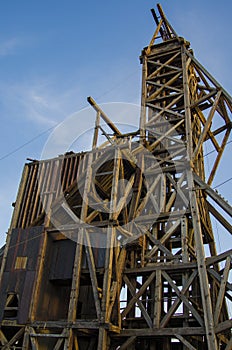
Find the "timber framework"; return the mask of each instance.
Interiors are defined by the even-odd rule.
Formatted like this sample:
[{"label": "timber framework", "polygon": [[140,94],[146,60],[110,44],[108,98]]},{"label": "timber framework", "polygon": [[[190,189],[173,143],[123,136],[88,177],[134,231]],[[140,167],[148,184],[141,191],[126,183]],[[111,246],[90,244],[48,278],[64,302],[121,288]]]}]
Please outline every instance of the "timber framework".
[{"label": "timber framework", "polygon": [[[25,164],[6,244],[0,251],[0,349],[40,350],[140,350],[232,350],[231,319],[229,309],[232,288],[229,278],[232,249],[217,255],[212,223],[212,217],[218,222],[221,229],[231,234],[232,207],[211,187],[231,131],[232,98],[195,57],[189,42],[177,34],[165,16],[161,7],[157,5],[157,11],[151,10],[157,28],[148,46],[143,49],[140,58],[142,66],[142,83],[140,123],[137,131],[124,134],[90,96],[88,101],[96,111],[96,120],[91,151],[79,153],[68,153],[53,159],[34,161]],[[214,157],[211,168],[206,173],[204,165],[206,147],[212,150]],[[105,141],[102,145],[98,143],[103,134]]]}]

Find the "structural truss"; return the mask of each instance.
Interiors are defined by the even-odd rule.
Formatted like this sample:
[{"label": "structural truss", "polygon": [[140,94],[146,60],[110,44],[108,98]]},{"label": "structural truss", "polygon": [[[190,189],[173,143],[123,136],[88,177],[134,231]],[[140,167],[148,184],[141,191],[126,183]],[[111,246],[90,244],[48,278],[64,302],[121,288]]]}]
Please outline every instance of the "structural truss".
[{"label": "structural truss", "polygon": [[[91,151],[83,153],[68,153],[53,159],[31,162],[25,165],[12,220],[4,250],[0,251],[1,260],[0,287],[0,349],[47,350],[94,350],[134,350],[138,349],[157,350],[220,350],[228,350],[232,348],[230,303],[232,286],[229,280],[232,250],[217,254],[211,218],[217,221],[221,232],[232,233],[231,219],[232,207],[211,187],[230,134],[231,126],[232,98],[204,67],[195,58],[189,42],[177,35],[158,4],[158,12],[151,10],[157,27],[150,43],[141,53],[142,76],[141,112],[139,130],[125,134],[115,125],[91,97],[87,99],[96,111],[96,122]],[[206,150],[210,151],[214,157],[206,173],[204,165]],[[99,134],[105,136],[105,143],[99,144]]]}]

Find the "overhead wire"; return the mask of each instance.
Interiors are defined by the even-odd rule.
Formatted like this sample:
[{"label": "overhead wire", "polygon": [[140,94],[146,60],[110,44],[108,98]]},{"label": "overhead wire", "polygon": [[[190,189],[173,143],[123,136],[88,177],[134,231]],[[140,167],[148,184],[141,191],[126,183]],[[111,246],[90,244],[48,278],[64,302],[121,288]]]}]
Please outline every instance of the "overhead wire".
[{"label": "overhead wire", "polygon": [[[42,237],[43,232],[41,232],[41,233],[35,236],[28,239],[23,240],[9,247],[9,249],[13,248],[22,244],[29,241],[39,238],[41,235]],[[218,184],[217,186],[213,187],[213,189],[215,189],[219,187],[232,180],[232,177]],[[216,225],[218,237],[219,243],[220,244],[219,236],[218,231],[218,229]],[[231,139],[227,144],[231,143],[232,141]],[[208,166],[210,165],[207,162]],[[216,224],[217,226],[217,221]],[[209,153],[211,153],[210,151]]]},{"label": "overhead wire", "polygon": [[[232,177],[230,178],[226,180],[225,180],[217,185],[212,188],[215,189],[219,187],[232,180]],[[214,150],[213,150],[209,152],[208,152],[202,156],[200,157],[203,158],[204,158],[217,151],[216,150],[215,148]],[[224,145],[226,146],[231,143],[232,143],[232,140],[230,140]],[[208,170],[209,172],[209,166],[208,157],[207,159],[207,164]]]},{"label": "overhead wire", "polygon": [[[32,138],[16,148],[4,155],[5,156],[0,157],[0,161],[1,161],[9,157],[17,152],[26,146],[32,143],[37,139],[38,139],[47,133],[51,131],[57,127],[60,123],[58,122],[53,126],[46,129]],[[123,82],[127,80],[136,73],[137,73],[137,70],[129,74],[128,76],[108,90],[96,98],[99,99],[106,95],[112,91],[116,88],[120,86]],[[216,186],[213,188],[215,189],[227,183],[232,180],[232,177],[220,183]],[[217,150],[213,150],[203,155],[205,156],[202,157],[206,157],[211,154],[215,152]],[[36,239],[37,238],[42,235],[42,233],[38,235],[29,239],[30,240]],[[12,248],[20,244],[21,244],[25,243],[22,241],[11,247]],[[82,109],[88,107],[88,104],[85,104],[85,105],[80,108]],[[232,143],[232,139],[226,143],[226,146],[231,143]]]},{"label": "overhead wire", "polygon": [[[229,182],[232,180],[232,177],[231,177],[227,179],[217,185],[212,188],[215,189],[216,189]],[[203,158],[206,157],[211,154],[215,152],[216,151],[215,149],[203,155]],[[229,140],[226,144],[226,146],[231,143],[232,143],[232,140]]]},{"label": "overhead wire", "polygon": [[5,159],[19,151],[19,150],[23,148],[34,141],[47,133],[56,127],[56,125],[54,126],[49,128],[45,130],[31,139],[27,141],[20,146],[19,146],[13,150],[6,154],[0,158],[0,161]]},{"label": "overhead wire", "polygon": [[[0,157],[0,161],[1,161],[7,158],[16,153],[20,150],[24,148],[26,146],[32,143],[37,139],[38,139],[46,134],[51,131],[55,129],[60,123],[59,122],[54,125],[53,126],[46,129],[32,138],[22,144],[11,151]],[[106,95],[115,89],[120,86],[126,81],[133,76],[138,72],[138,70],[134,70],[133,72],[129,74],[119,82],[117,83],[112,87],[100,95],[95,98],[98,99],[99,99]],[[80,107],[80,109],[86,108],[90,105],[86,103],[86,104]],[[39,235],[34,237],[28,240],[30,240],[35,239],[42,234]],[[17,244],[21,244],[25,241],[23,241]]]},{"label": "overhead wire", "polygon": [[42,232],[38,234],[33,237],[27,238],[23,240],[21,240],[21,241],[11,245],[8,249],[11,249],[19,246],[26,242],[29,242],[38,238],[42,236],[44,232]]},{"label": "overhead wire", "polygon": [[215,189],[222,186],[223,185],[231,181],[232,179],[232,177],[224,181],[213,187],[213,189]]},{"label": "overhead wire", "polygon": [[[203,155],[203,157],[205,157],[217,151],[216,150],[216,149],[213,150]],[[227,142],[226,145],[226,146],[231,143],[232,143],[232,140],[231,140]]]},{"label": "overhead wire", "polygon": [[[47,133],[51,131],[57,127],[60,123],[61,122],[57,122],[56,124],[43,131],[27,141],[1,157],[0,156],[0,161],[1,161],[7,158],[16,153],[20,150],[24,148],[26,146],[32,143],[37,139],[38,139]],[[96,99],[99,99],[106,95],[112,91],[116,88],[120,86],[137,72],[137,70],[131,73],[122,80],[114,85],[114,86],[102,94],[96,97]],[[89,106],[89,104],[86,104],[82,106],[81,105],[80,109],[83,109]]]}]

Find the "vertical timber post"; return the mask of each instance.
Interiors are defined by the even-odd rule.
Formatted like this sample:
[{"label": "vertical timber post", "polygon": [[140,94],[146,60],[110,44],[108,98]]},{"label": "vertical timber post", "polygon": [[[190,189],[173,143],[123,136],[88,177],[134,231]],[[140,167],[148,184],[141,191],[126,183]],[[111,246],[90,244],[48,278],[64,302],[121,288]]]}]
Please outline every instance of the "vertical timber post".
[{"label": "vertical timber post", "polygon": [[200,287],[203,306],[204,312],[204,316],[206,331],[206,335],[209,349],[214,350],[218,350],[214,327],[211,298],[210,294],[208,277],[206,267],[205,255],[202,236],[202,232],[200,222],[201,221],[198,206],[196,195],[195,187],[193,177],[193,146],[192,141],[193,137],[192,132],[192,126],[190,105],[189,90],[186,56],[185,49],[182,45],[182,53],[183,81],[184,92],[186,131],[187,153],[187,160],[188,164],[187,172],[189,195],[194,232],[195,241],[196,245],[197,261],[199,275],[200,281]]}]

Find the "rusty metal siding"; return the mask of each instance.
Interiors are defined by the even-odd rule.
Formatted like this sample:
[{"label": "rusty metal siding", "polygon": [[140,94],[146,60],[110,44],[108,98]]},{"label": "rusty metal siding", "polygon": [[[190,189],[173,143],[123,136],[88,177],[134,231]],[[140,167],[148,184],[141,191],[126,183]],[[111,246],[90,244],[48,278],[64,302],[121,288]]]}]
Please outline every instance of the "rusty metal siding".
[{"label": "rusty metal siding", "polygon": [[72,241],[67,239],[68,240],[61,240],[53,242],[53,244],[51,252],[52,256],[49,277],[50,281],[64,281],[71,280],[72,276],[74,260],[75,255],[76,243]]},{"label": "rusty metal siding", "polygon": [[[62,249],[58,249],[60,246],[56,248],[56,243],[48,234],[47,240],[46,251],[44,261],[42,278],[39,286],[37,302],[36,301],[35,319],[39,321],[49,321],[65,319],[67,318],[68,308],[71,289],[71,274],[73,267],[73,262],[75,253],[72,242],[66,244],[66,252]],[[61,240],[62,244],[66,241]],[[65,267],[62,266],[62,260]],[[59,256],[59,251],[62,255]],[[66,260],[68,261],[66,266]],[[69,267],[68,264],[72,264]]]}]

